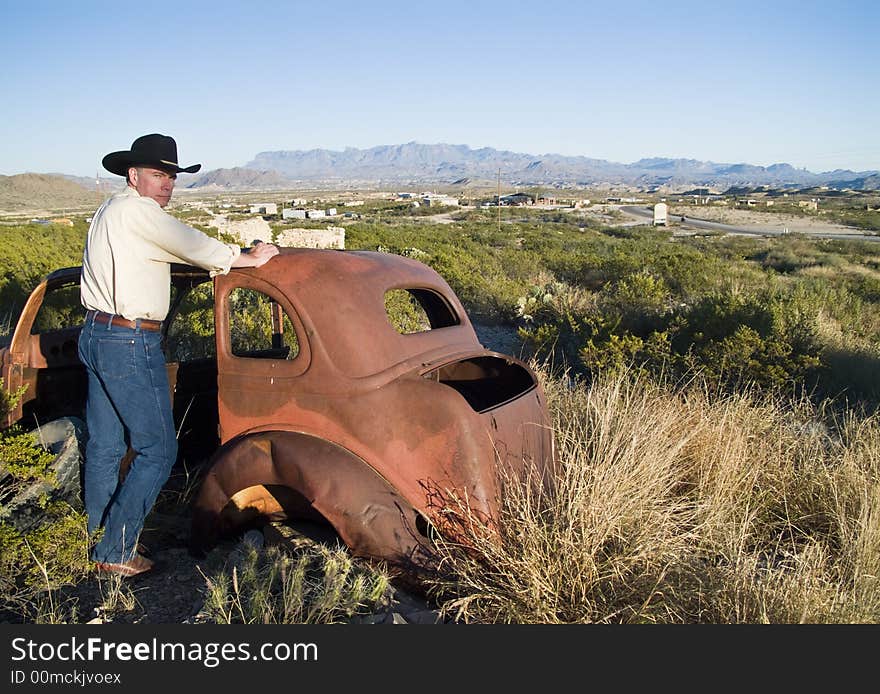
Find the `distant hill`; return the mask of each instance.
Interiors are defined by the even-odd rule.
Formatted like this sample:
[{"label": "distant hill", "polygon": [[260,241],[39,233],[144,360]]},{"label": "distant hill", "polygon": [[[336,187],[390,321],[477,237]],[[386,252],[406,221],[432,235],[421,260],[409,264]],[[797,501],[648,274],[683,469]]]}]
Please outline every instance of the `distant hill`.
[{"label": "distant hill", "polygon": [[10,176],[0,176],[0,209],[11,212],[37,209],[42,210],[80,207],[85,206],[98,206],[105,196],[95,189],[93,179],[91,190],[59,174],[45,174],[27,173]]},{"label": "distant hill", "polygon": [[833,181],[828,184],[831,188],[838,188],[845,187],[853,190],[870,191],[876,191],[880,190],[880,173],[875,172],[853,180]]},{"label": "distant hill", "polygon": [[699,185],[723,189],[735,186],[754,186],[763,185],[800,187],[825,185],[856,190],[872,190],[880,171],[855,172],[846,170],[816,173],[781,163],[765,167],[742,163],[716,163],[690,159],[648,158],[627,164],[585,157],[550,154],[537,155],[485,148],[473,149],[465,145],[410,143],[396,145],[384,145],[367,149],[347,148],[341,151],[321,149],[259,152],[244,168],[264,172],[274,171],[290,183],[308,183],[329,185],[374,183],[397,184],[443,183],[449,184],[462,179],[494,181],[499,173],[505,184],[554,186],[624,185],[668,189]]},{"label": "distant hill", "polygon": [[265,190],[291,188],[291,182],[276,171],[260,171],[249,168],[235,167],[233,168],[222,168],[195,175],[192,181],[183,185],[187,189],[216,190]]}]

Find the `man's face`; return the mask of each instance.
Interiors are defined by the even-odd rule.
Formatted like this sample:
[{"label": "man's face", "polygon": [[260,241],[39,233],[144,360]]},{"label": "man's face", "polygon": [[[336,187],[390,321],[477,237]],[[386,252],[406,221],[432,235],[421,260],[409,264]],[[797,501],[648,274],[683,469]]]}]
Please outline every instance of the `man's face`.
[{"label": "man's face", "polygon": [[152,198],[163,208],[167,205],[171,198],[176,180],[176,174],[169,173],[160,169],[145,167],[132,167],[129,171],[129,177],[134,187],[141,196]]}]

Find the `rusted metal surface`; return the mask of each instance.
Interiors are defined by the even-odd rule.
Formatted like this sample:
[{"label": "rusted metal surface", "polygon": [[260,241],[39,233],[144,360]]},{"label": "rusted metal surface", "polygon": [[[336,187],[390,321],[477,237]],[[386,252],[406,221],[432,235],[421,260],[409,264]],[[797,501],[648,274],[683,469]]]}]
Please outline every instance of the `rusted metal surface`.
[{"label": "rusted metal surface", "polygon": [[[31,328],[47,293],[79,282],[80,268],[64,268],[51,273],[32,291],[21,312],[8,345],[0,349],[0,376],[7,391],[14,393],[24,387],[24,392],[18,403],[7,414],[2,424],[6,428],[23,418],[25,405],[39,398],[47,401],[65,399],[71,395],[69,381],[62,384],[56,379],[57,388],[51,383],[50,370],[78,364],[77,345],[79,326],[55,332],[51,335],[31,334]],[[80,397],[83,405],[85,401],[84,389],[85,377],[84,372],[79,380],[79,390],[83,391]],[[82,414],[78,412],[59,412],[59,417],[65,414]],[[46,388],[47,379],[50,383]]]},{"label": "rusted metal surface", "polygon": [[[407,258],[378,252],[286,249],[260,269],[239,269],[214,279],[216,368],[206,379],[216,383],[216,425],[220,440],[193,508],[193,547],[205,549],[222,536],[258,520],[298,517],[327,521],[355,554],[402,564],[425,565],[429,552],[428,529],[437,518],[444,493],[466,496],[475,511],[495,518],[499,503],[499,466],[533,464],[540,470],[552,461],[552,439],[544,394],[532,371],[521,360],[482,348],[462,304],[442,277],[424,264]],[[272,299],[273,348],[279,346],[282,311],[291,321],[298,349],[294,359],[234,356],[229,318],[236,310],[232,292],[242,289],[258,292]],[[2,350],[3,375],[13,383],[17,372],[39,374],[51,366],[41,350],[54,338],[28,335],[45,286],[31,296],[9,350]],[[404,289],[416,296],[432,322],[431,329],[403,335],[390,323],[384,303],[387,291]],[[207,278],[204,272],[179,266],[172,275],[177,286],[195,285]],[[183,362],[168,371],[182,383],[192,376]]]}]

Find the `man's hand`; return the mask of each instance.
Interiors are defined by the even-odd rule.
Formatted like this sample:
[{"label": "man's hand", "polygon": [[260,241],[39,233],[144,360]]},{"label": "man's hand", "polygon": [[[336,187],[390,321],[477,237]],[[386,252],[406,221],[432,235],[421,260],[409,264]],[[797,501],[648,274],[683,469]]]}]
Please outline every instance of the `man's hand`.
[{"label": "man's hand", "polygon": [[248,252],[240,254],[238,258],[232,263],[232,267],[260,267],[273,257],[279,254],[279,249],[273,244],[268,244],[261,241],[256,241]]},{"label": "man's hand", "polygon": [[248,255],[253,256],[255,260],[255,267],[260,267],[273,257],[279,254],[279,249],[273,244],[268,244],[258,240],[255,244]]}]

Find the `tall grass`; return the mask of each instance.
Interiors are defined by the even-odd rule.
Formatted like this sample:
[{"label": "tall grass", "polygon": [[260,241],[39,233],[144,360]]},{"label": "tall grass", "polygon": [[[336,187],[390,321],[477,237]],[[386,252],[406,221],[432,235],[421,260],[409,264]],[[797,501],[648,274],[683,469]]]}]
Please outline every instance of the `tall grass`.
[{"label": "tall grass", "polygon": [[757,392],[714,393],[695,378],[686,383],[663,383],[631,370],[596,378],[591,384],[544,377],[555,425],[558,477],[552,490],[541,490],[529,480],[506,476],[497,533],[459,502],[452,502],[447,514],[459,518],[464,542],[438,539],[441,572],[429,581],[428,591],[446,616],[464,622],[539,623],[717,623],[877,622],[880,617],[880,480],[880,420],[875,416],[835,415],[803,398],[793,402]]}]

